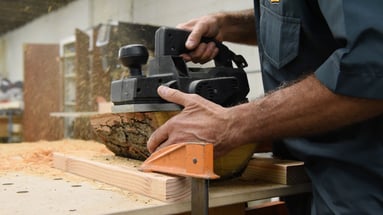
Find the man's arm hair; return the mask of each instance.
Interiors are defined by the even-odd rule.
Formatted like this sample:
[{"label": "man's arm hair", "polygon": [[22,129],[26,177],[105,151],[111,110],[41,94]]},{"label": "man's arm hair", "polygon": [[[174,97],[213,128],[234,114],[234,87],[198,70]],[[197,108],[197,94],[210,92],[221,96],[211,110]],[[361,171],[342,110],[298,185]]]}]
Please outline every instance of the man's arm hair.
[{"label": "man's arm hair", "polygon": [[221,12],[214,14],[217,16],[220,28],[222,32],[223,37],[223,41],[239,43],[251,45],[257,45],[257,40],[255,24],[255,20],[254,9],[249,9],[235,12]]},{"label": "man's arm hair", "polygon": [[319,82],[314,75],[311,75],[296,83],[277,90],[265,96],[250,103],[244,104],[230,108],[230,114],[232,125],[228,126],[234,136],[229,138],[244,143],[253,142],[261,142],[290,137],[298,137],[316,134],[332,130],[359,122],[383,114],[383,100],[379,100],[358,98],[335,94]]}]

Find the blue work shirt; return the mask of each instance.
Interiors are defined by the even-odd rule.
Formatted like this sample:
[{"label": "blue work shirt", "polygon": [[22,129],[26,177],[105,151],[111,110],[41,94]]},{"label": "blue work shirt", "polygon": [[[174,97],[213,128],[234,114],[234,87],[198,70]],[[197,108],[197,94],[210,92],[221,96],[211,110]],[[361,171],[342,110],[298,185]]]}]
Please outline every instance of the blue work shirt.
[{"label": "blue work shirt", "polygon": [[[287,82],[302,78],[306,74],[314,73],[321,83],[334,93],[353,97],[383,100],[383,0],[377,0],[276,0],[254,0],[258,44],[260,56],[262,74],[265,91],[273,90]],[[308,137],[284,139],[275,143],[273,148],[274,154],[282,156],[290,156],[304,161],[313,186],[311,211],[311,215],[344,214],[383,214],[383,115],[371,119],[323,134]]]}]

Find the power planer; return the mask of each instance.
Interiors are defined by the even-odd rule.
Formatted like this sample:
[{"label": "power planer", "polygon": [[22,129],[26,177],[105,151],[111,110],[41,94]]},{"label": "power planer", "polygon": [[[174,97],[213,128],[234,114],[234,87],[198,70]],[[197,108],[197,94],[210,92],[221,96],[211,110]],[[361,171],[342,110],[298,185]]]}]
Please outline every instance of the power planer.
[{"label": "power planer", "polygon": [[[246,61],[241,55],[237,55],[220,42],[210,38],[202,38],[202,42],[215,42],[216,46],[219,50],[218,54],[214,59],[215,67],[210,67],[206,68],[200,67],[189,68],[186,63],[180,55],[189,51],[185,48],[185,43],[190,32],[179,29],[166,27],[160,27],[155,34],[155,44],[154,57],[149,62],[147,71],[144,74],[141,67],[147,63],[149,56],[148,50],[142,44],[136,44],[124,46],[119,49],[119,59],[124,66],[129,68],[130,74],[128,77],[111,82],[111,100],[113,103],[112,112],[116,113],[137,112],[168,111],[180,110],[182,107],[176,104],[167,102],[158,96],[157,89],[161,84],[184,92],[197,94],[213,102],[222,106],[227,107],[243,103],[248,101],[247,96],[249,90],[249,86],[246,73],[244,69],[247,65]],[[237,67],[232,67],[234,63]]]}]

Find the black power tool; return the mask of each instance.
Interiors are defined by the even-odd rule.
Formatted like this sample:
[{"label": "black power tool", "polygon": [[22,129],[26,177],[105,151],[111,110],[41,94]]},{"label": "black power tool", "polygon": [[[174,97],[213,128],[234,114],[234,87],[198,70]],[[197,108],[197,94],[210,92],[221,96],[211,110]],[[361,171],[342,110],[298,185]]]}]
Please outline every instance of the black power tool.
[{"label": "black power tool", "polygon": [[[160,27],[155,34],[155,43],[154,58],[149,62],[147,74],[143,74],[142,69],[142,65],[146,64],[149,55],[147,49],[141,44],[128,45],[120,48],[119,53],[119,58],[122,64],[130,69],[130,76],[126,78],[112,82],[111,89],[111,100],[114,105],[111,110],[114,112],[137,112],[166,111],[181,110],[180,106],[161,99],[157,93],[157,88],[162,84],[186,93],[195,93],[213,102],[222,106],[227,107],[243,103],[248,101],[246,97],[249,91],[249,86],[246,73],[243,69],[247,66],[247,63],[241,55],[237,55],[230,50],[223,44],[210,38],[203,38],[201,42],[209,42],[214,41],[219,50],[218,54],[214,59],[215,67],[205,68],[188,68],[180,54],[189,52],[184,45],[190,32],[178,29],[165,27]],[[232,67],[234,63],[237,67]]]}]

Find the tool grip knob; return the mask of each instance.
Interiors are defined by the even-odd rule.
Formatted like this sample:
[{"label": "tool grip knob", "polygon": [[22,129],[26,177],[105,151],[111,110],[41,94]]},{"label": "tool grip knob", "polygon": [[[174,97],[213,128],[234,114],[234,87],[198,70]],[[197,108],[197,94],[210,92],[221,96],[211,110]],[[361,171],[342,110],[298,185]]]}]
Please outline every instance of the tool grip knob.
[{"label": "tool grip knob", "polygon": [[128,45],[124,46],[119,49],[118,57],[121,62],[124,66],[129,68],[131,77],[132,76],[142,76],[142,65],[146,64],[148,60],[149,55],[148,51],[144,45],[140,44],[131,44],[133,45]]}]

